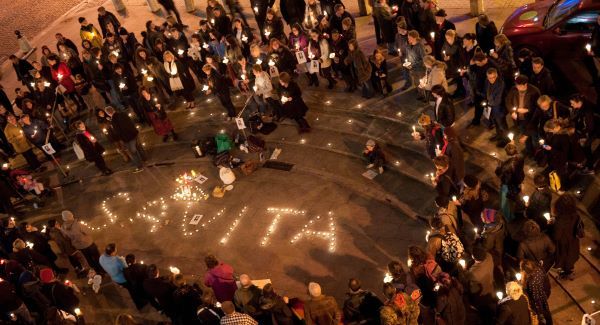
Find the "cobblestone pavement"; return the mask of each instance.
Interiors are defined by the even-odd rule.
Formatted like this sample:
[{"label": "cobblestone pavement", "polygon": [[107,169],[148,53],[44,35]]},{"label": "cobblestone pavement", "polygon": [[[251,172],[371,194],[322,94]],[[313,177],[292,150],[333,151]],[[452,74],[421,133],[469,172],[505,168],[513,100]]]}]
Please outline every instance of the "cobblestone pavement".
[{"label": "cobblestone pavement", "polygon": [[46,1],[28,0],[11,1],[7,0],[2,2],[2,14],[0,14],[0,42],[3,46],[0,49],[0,61],[17,51],[18,47],[14,31],[18,29],[31,40],[33,37],[48,25],[52,23],[69,10],[83,1],[86,7],[96,6],[104,2],[104,0],[50,0]]}]

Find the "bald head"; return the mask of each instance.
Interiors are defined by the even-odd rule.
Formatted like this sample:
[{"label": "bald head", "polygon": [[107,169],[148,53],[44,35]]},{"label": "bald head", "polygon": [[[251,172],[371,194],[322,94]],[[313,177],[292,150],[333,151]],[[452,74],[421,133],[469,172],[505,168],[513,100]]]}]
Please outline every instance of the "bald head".
[{"label": "bald head", "polygon": [[240,278],[240,283],[243,287],[247,287],[251,285],[252,284],[251,279],[247,274],[241,274],[239,280]]},{"label": "bald head", "polygon": [[224,313],[228,315],[231,314],[235,312],[235,308],[234,304],[230,301],[227,301],[223,302],[221,307]]}]

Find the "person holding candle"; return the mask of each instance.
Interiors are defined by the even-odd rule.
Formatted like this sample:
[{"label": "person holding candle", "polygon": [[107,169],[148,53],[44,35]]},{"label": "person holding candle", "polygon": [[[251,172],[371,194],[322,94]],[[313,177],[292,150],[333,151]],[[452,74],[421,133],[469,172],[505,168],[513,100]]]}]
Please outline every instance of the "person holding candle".
[{"label": "person holding candle", "polygon": [[140,108],[146,113],[155,133],[156,134],[163,137],[163,142],[169,141],[168,140],[171,135],[174,141],[178,141],[178,135],[175,133],[174,128],[165,110],[164,104],[151,92],[151,90],[145,87],[140,87]]},{"label": "person holding candle", "polygon": [[112,170],[108,168],[104,160],[103,155],[105,150],[103,146],[98,142],[96,137],[92,135],[90,131],[87,130],[86,126],[83,121],[76,121],[74,124],[76,128],[76,132],[75,139],[77,143],[80,147],[84,154],[86,160],[94,163],[95,165],[103,174],[105,176],[112,174]]},{"label": "person holding candle", "polygon": [[273,39],[277,39],[284,43],[286,42],[285,34],[284,29],[284,24],[282,19],[274,9],[270,8],[266,11],[266,17],[262,31],[263,36],[269,40]]},{"label": "person holding candle", "polygon": [[124,112],[118,112],[112,107],[109,106],[104,109],[111,125],[116,138],[122,141],[125,147],[129,153],[136,168],[133,173],[143,171],[143,163],[146,159],[145,152],[139,142],[138,135],[139,133],[135,125],[129,116]]},{"label": "person holding candle", "polygon": [[573,144],[567,129],[563,127],[561,122],[557,120],[552,119],[547,121],[544,126],[544,130],[546,135],[546,141],[542,145],[542,149],[547,153],[548,161],[548,165],[545,171],[546,173],[555,172],[558,176],[560,180],[560,188],[556,189],[560,194],[568,187],[569,179],[569,172],[568,165],[571,160],[572,162]]},{"label": "person holding candle", "polygon": [[192,109],[195,107],[193,91],[195,90],[195,85],[193,80],[189,73],[189,69],[183,63],[176,59],[173,53],[169,51],[165,51],[163,55],[164,63],[163,63],[165,71],[169,77],[169,87],[172,92],[179,96],[181,96],[185,99],[186,109]]},{"label": "person holding candle", "polygon": [[234,275],[234,269],[230,265],[220,261],[213,255],[207,255],[204,260],[207,270],[204,276],[204,285],[205,285],[213,290],[217,301],[221,302],[228,301],[233,301],[235,293],[237,289],[236,281]]},{"label": "person holding candle", "polygon": [[392,87],[388,81],[388,69],[387,62],[386,58],[381,50],[376,49],[373,54],[369,59],[372,66],[372,81],[376,92],[383,95],[384,97],[389,95],[392,91]]},{"label": "person holding candle", "polygon": [[453,53],[446,52],[444,56],[443,49],[444,50],[444,45],[447,41],[446,35],[448,35],[448,31],[452,30],[455,31],[456,29],[455,25],[450,20],[446,19],[447,15],[446,11],[443,9],[438,9],[435,13],[434,17],[435,24],[432,30],[435,32],[435,36],[433,40],[433,51],[432,55],[434,55],[436,59],[443,61],[448,61],[443,59],[446,56],[451,57]]},{"label": "person holding candle", "polygon": [[296,82],[292,80],[291,76],[286,72],[279,75],[280,95],[283,107],[282,111],[286,118],[287,117],[293,119],[297,122],[299,129],[299,133],[310,132],[310,126],[304,117],[308,111],[308,107],[302,98],[302,91]]},{"label": "person holding candle", "polygon": [[515,85],[508,92],[505,98],[505,106],[511,117],[521,136],[519,140],[521,143],[525,143],[524,155],[534,155],[534,144],[531,138],[526,137],[527,126],[535,110],[537,101],[540,95],[541,95],[538,88],[528,83],[528,77],[524,75],[518,75],[515,79]]},{"label": "person holding candle", "polygon": [[252,85],[254,82],[254,75],[252,72],[252,65],[248,62],[246,58],[240,54],[240,55],[231,65],[231,77],[235,86],[236,84],[241,93],[248,93],[251,89]]},{"label": "person holding candle", "polygon": [[[30,143],[37,147],[41,151],[42,151],[50,161],[53,158],[43,150],[41,147],[47,143],[51,144],[56,153],[55,155],[60,155],[60,151],[63,149],[63,145],[57,140],[52,131],[49,127],[47,123],[40,119],[32,118],[27,114],[23,114],[20,120],[22,124],[22,128],[28,139]],[[48,142],[45,142],[47,138]]]},{"label": "person holding candle", "polygon": [[[320,74],[328,80],[328,89],[333,89],[337,81],[333,78],[331,65],[333,64],[330,56],[331,52],[331,48],[328,39],[320,34],[317,30],[313,29],[310,33],[310,37],[307,48],[308,57],[318,61]],[[312,84],[318,87],[319,83],[317,72],[311,75]]]},{"label": "person holding candle", "polygon": [[412,135],[413,139],[417,141],[425,141],[425,149],[430,159],[434,159],[437,155],[436,150],[438,146],[442,147],[444,144],[444,136],[442,128],[439,124],[431,121],[431,117],[426,114],[421,114],[418,121],[419,126],[423,128],[423,131],[417,131],[416,126],[413,126],[413,130]]},{"label": "person holding candle", "polygon": [[548,177],[542,173],[536,173],[533,178],[535,189],[530,195],[529,203],[526,208],[526,215],[528,219],[536,221],[542,230],[545,232],[549,225],[548,220],[545,219],[544,214],[549,213],[551,210],[552,193],[548,184]]},{"label": "person holding candle", "polygon": [[381,33],[382,42],[387,44],[388,55],[397,55],[397,50],[395,49],[395,45],[394,41],[396,31],[395,20],[396,17],[391,8],[388,4],[388,0],[376,0],[372,2],[374,2],[372,15],[375,23],[379,25]]},{"label": "person holding candle", "polygon": [[529,300],[523,292],[521,285],[517,282],[513,281],[506,284],[506,292],[507,296],[499,301],[496,313],[496,325],[528,325],[532,324],[530,306]]},{"label": "person holding candle", "polygon": [[216,71],[210,65],[206,64],[203,68],[203,72],[207,75],[207,85],[205,85],[209,88],[205,90],[205,94],[209,95],[213,93],[217,96],[221,104],[226,110],[228,115],[227,120],[230,121],[236,116],[236,110],[233,103],[232,103],[230,90],[229,85],[226,79]]},{"label": "person holding candle", "polygon": [[368,169],[372,168],[376,168],[381,175],[384,172],[385,158],[383,151],[377,144],[373,139],[369,139],[366,144],[363,152],[363,156],[367,159],[368,163],[369,163],[366,168]]},{"label": "person holding candle", "polygon": [[17,122],[17,120],[15,116],[9,113],[6,118],[6,125],[4,129],[4,133],[8,141],[14,150],[16,154],[21,154],[25,159],[29,167],[33,172],[42,168],[40,163],[25,133],[21,127]]}]

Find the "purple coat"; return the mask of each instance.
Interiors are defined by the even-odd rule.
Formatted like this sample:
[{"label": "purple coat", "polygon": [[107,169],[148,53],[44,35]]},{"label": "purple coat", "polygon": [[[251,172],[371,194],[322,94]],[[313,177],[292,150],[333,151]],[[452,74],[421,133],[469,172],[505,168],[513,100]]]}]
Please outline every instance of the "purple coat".
[{"label": "purple coat", "polygon": [[220,302],[229,301],[233,301],[234,294],[237,289],[236,281],[233,274],[234,270],[230,265],[220,262],[219,265],[209,270],[205,273],[204,282],[205,286],[212,288],[215,294],[216,299]]}]

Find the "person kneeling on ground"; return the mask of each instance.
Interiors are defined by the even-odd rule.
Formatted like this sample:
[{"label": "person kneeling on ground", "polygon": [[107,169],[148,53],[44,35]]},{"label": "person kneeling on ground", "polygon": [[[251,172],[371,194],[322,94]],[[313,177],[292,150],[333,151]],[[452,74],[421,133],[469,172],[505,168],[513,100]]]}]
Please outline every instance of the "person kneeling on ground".
[{"label": "person kneeling on ground", "polygon": [[385,163],[385,158],[383,152],[379,146],[378,146],[374,140],[369,139],[366,144],[363,154],[366,158],[369,163],[366,168],[369,169],[374,167],[377,168],[379,173],[382,174],[384,170],[383,166]]}]

